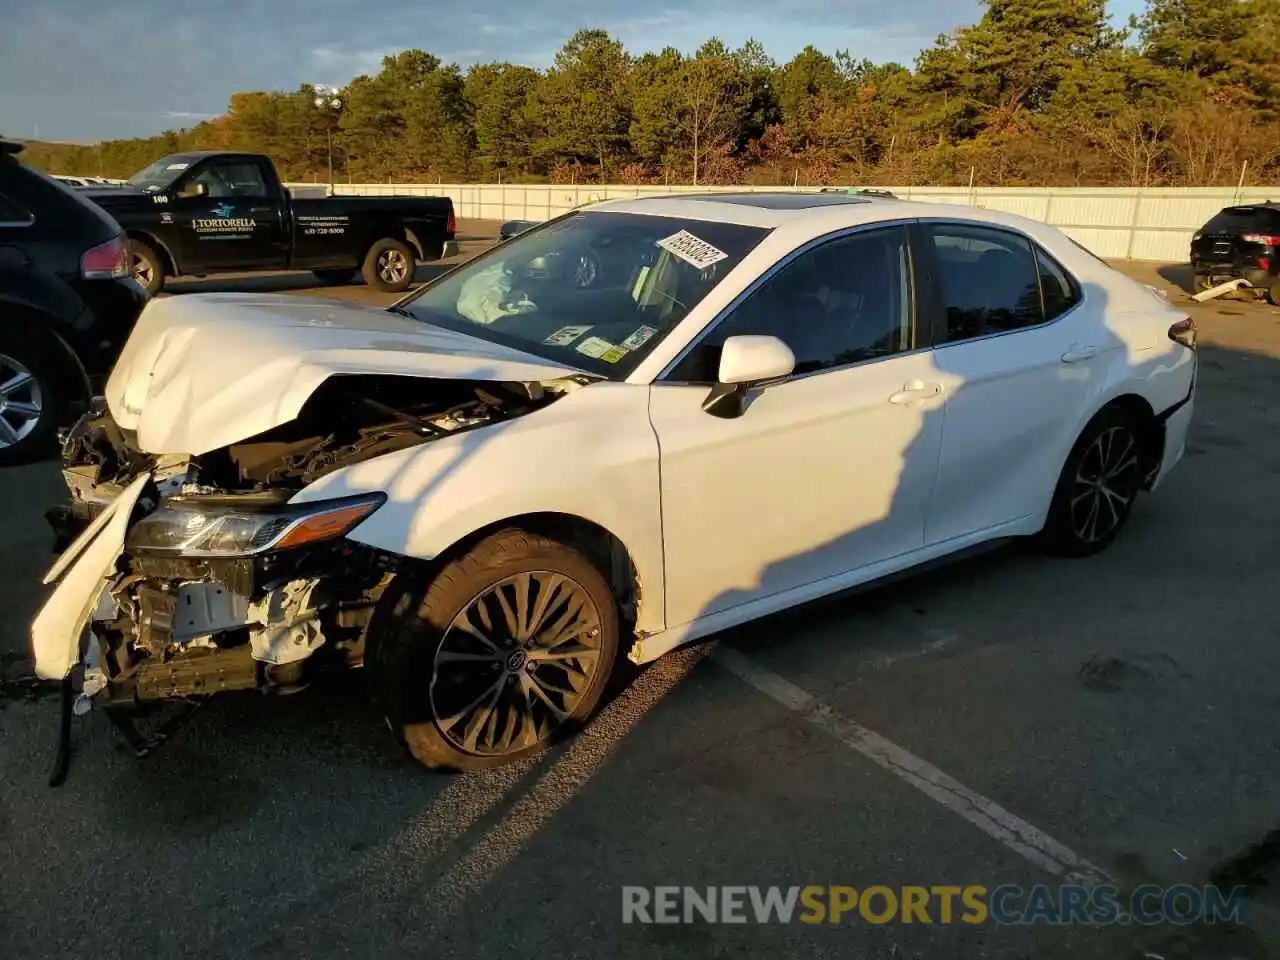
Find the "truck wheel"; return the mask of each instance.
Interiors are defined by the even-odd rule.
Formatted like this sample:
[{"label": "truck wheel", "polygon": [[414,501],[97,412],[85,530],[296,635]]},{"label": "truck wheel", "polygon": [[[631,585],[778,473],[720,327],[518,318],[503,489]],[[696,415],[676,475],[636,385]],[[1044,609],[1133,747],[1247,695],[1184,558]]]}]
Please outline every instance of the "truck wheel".
[{"label": "truck wheel", "polygon": [[354,269],[322,269],[312,270],[313,274],[321,284],[330,285],[344,285],[351,282],[355,277],[357,273]]},{"label": "truck wheel", "polygon": [[620,646],[620,620],[614,595],[604,576],[588,558],[569,545],[527,531],[509,528],[492,535],[444,567],[424,589],[409,589],[396,597],[395,610],[389,614],[374,667],[388,719],[415,758],[430,768],[467,771],[495,767],[535,753],[584,722],[595,710],[613,672]]},{"label": "truck wheel", "polygon": [[1267,291],[1266,296],[1269,303],[1273,305],[1280,306],[1280,278],[1272,282]]},{"label": "truck wheel", "polygon": [[0,466],[12,466],[36,462],[52,450],[54,434],[66,408],[65,377],[60,376],[59,366],[47,347],[40,342],[7,335],[0,336]]},{"label": "truck wheel", "polygon": [[133,269],[133,277],[152,297],[163,289],[166,278],[164,260],[154,248],[144,242],[131,239],[128,243]]},{"label": "truck wheel", "polygon": [[375,289],[384,292],[401,292],[407,289],[413,280],[416,263],[416,257],[412,249],[403,241],[391,238],[385,238],[373,244],[365,259],[362,272],[367,284]]}]

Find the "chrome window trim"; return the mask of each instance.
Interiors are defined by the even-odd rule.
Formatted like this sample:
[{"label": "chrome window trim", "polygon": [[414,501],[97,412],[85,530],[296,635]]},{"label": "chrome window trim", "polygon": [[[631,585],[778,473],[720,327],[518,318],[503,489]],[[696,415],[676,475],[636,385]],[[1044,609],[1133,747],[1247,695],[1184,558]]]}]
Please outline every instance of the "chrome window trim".
[{"label": "chrome window trim", "polygon": [[[1070,307],[1051,320],[1010,330],[994,332],[960,340],[937,343],[930,349],[941,350],[1047,328],[1076,312],[1085,302],[1083,285],[1075,274],[1031,236],[1015,228],[978,221],[939,217],[935,218],[921,218],[916,222],[923,228],[940,225],[965,227],[1007,234],[1026,241],[1031,247],[1033,256],[1039,259],[1041,251],[1067,276],[1077,294],[1077,299]],[[1044,308],[1043,288],[1037,268],[1036,276],[1041,295],[1042,312]]]},{"label": "chrome window trim", "polygon": [[[758,276],[711,320],[652,380],[652,385],[707,386],[704,382],[666,379],[693,349],[712,333],[744,302],[766,283],[797,259],[816,248],[857,234],[886,229],[899,229],[905,232],[912,276],[911,291],[911,328],[914,339],[919,340],[919,299],[915,281],[916,271],[909,231],[916,218],[877,221],[844,228],[812,239],[791,251]],[[864,365],[916,354],[932,348],[918,346],[908,351],[900,351],[886,356],[870,358],[790,376],[783,382],[788,383]]]}]

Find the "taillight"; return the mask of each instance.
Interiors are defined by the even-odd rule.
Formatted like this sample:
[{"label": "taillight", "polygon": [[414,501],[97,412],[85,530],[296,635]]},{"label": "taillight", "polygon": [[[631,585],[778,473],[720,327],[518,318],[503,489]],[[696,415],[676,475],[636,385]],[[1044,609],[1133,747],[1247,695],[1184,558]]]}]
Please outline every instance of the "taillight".
[{"label": "taillight", "polygon": [[81,272],[84,279],[111,279],[130,276],[130,260],[126,243],[122,235],[85,251],[81,259]]},{"label": "taillight", "polygon": [[1280,246],[1280,236],[1250,233],[1242,235],[1242,239],[1247,242],[1256,243],[1271,246]]},{"label": "taillight", "polygon": [[455,214],[451,211],[448,216],[446,229],[451,238],[456,232],[456,221]]},{"label": "taillight", "polygon": [[1171,325],[1167,333],[1170,339],[1184,346],[1194,350],[1196,346],[1197,329],[1194,320],[1190,318],[1185,318]]}]

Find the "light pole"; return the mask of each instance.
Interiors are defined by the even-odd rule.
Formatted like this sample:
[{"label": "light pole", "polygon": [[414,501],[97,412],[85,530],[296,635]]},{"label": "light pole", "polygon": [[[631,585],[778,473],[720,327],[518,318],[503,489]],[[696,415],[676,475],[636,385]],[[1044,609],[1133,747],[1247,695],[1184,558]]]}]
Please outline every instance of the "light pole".
[{"label": "light pole", "polygon": [[315,93],[314,104],[320,110],[333,112],[326,124],[328,151],[329,192],[332,196],[334,189],[333,156],[332,134],[333,130],[333,119],[344,106],[338,95],[340,90],[321,84],[314,84],[312,88]]}]

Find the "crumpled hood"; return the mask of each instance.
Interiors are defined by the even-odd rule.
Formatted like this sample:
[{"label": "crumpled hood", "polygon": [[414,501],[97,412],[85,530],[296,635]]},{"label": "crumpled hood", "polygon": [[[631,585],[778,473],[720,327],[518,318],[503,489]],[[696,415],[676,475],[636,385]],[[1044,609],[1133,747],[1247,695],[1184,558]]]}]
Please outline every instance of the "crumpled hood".
[{"label": "crumpled hood", "polygon": [[289,295],[189,294],[153,300],[145,307],[107,383],[105,394],[111,414],[121,428],[135,432],[137,444],[144,452],[200,454],[247,438],[294,419],[313,392],[329,377],[342,374],[383,374],[432,378],[530,382],[562,378],[582,371],[486,341],[425,324],[375,308]]}]

